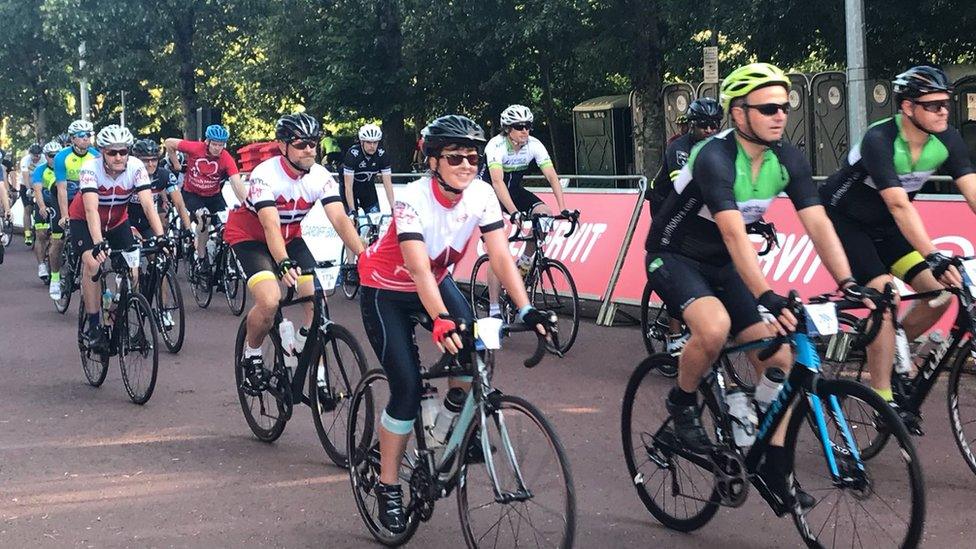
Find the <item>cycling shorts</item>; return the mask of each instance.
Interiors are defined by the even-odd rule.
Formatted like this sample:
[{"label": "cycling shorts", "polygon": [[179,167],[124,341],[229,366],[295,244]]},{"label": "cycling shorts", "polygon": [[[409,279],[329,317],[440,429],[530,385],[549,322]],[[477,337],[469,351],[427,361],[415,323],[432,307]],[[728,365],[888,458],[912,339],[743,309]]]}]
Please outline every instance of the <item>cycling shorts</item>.
[{"label": "cycling shorts", "polygon": [[[277,263],[272,256],[266,243],[254,240],[237,242],[231,246],[247,279],[248,287],[252,288],[255,284],[264,280],[277,280]],[[302,238],[295,238],[286,245],[287,256],[302,269],[310,269],[315,267],[317,262]],[[299,276],[299,283],[303,283],[312,279],[312,275]]]},{"label": "cycling shorts", "polygon": [[[375,185],[371,181],[367,182],[353,181],[354,204],[356,209],[361,209],[368,213],[381,211]],[[348,204],[345,194],[345,185],[343,181],[339,186],[340,192],[340,196],[344,209],[348,209]]]},{"label": "cycling shorts", "polygon": [[[135,242],[129,222],[126,220],[117,226],[107,231],[103,231],[103,237],[109,244],[113,250],[127,250],[135,247]],[[69,223],[71,241],[77,253],[83,253],[94,248],[94,243],[86,220],[70,220]]]},{"label": "cycling shorts", "polygon": [[183,190],[182,194],[184,201],[186,207],[191,216],[195,216],[197,209],[206,208],[212,214],[226,210],[226,203],[221,192],[211,196],[204,196]]},{"label": "cycling shorts", "polygon": [[[545,203],[537,196],[520,185],[513,185],[508,187],[509,194],[515,206],[519,212],[531,212],[538,206]],[[505,213],[512,214],[507,209],[504,209]]]},{"label": "cycling shorts", "polygon": [[865,284],[878,277],[890,273],[910,285],[915,276],[928,268],[923,257],[905,238],[897,227],[869,228],[836,211],[828,210],[828,214],[843,245],[854,277],[859,284]]},{"label": "cycling shorts", "polygon": [[19,193],[22,203],[26,207],[28,207],[34,203],[33,190],[30,185],[21,185],[19,189]]}]

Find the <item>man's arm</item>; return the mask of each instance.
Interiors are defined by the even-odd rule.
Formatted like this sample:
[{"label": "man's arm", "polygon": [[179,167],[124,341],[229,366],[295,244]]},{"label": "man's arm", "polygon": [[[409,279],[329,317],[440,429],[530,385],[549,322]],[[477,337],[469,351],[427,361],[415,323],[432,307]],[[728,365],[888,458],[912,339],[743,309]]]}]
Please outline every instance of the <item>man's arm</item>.
[{"label": "man's arm", "polygon": [[911,202],[903,187],[891,187],[878,191],[893,217],[899,229],[908,242],[920,253],[925,256],[936,250],[917,210]]},{"label": "man's arm", "polygon": [[544,166],[541,170],[551,187],[560,212],[566,210],[563,194],[563,190],[561,184],[558,179],[558,176],[552,164]]},{"label": "man's arm", "polygon": [[269,251],[276,264],[287,258],[287,250],[280,229],[280,219],[278,213],[277,208],[273,206],[266,206],[258,210],[257,215],[264,231],[265,238]]},{"label": "man's arm", "polygon": [[147,188],[137,191],[137,197],[148,220],[154,235],[158,236],[162,236],[164,232],[160,218],[153,202],[151,189]]},{"label": "man's arm", "polygon": [[324,205],[324,210],[329,220],[345,245],[357,256],[364,251],[365,246],[353,222],[346,213],[340,200],[334,200]]},{"label": "man's arm", "polygon": [[387,197],[389,206],[391,211],[394,203],[394,194],[392,181],[392,177],[391,173],[381,173],[382,180]]},{"label": "man's arm", "polygon": [[345,205],[347,213],[355,210],[355,200],[353,192],[354,184],[353,186],[354,177],[354,173],[348,172],[344,167],[343,172],[343,181],[345,192],[345,199],[347,203]]},{"label": "man's arm", "polygon": [[164,140],[164,147],[170,162],[170,167],[174,173],[181,171],[181,166],[179,162],[177,153],[182,139],[176,138],[168,138]]},{"label": "man's arm", "polygon": [[[59,222],[63,227],[67,225],[68,216],[67,183],[64,181],[58,181],[55,186],[57,193],[58,208],[60,213],[60,218]],[[97,203],[97,196],[96,198],[96,205]]]},{"label": "man's arm", "polygon": [[744,220],[739,209],[730,209],[714,213],[713,217],[726,247],[738,273],[752,294],[757,297],[771,289],[762,272],[756,250],[746,231]]},{"label": "man's arm", "polygon": [[[95,245],[100,244],[103,240],[103,235],[101,229],[101,222],[98,210],[98,193],[93,191],[78,191],[83,193],[82,198],[86,219],[92,241]],[[67,210],[63,210],[62,217],[67,218]]]},{"label": "man's arm", "polygon": [[180,190],[177,188],[169,193],[169,197],[172,203],[176,208],[182,222],[183,228],[189,230],[191,226],[191,220]]},{"label": "man's arm", "polygon": [[955,182],[957,187],[963,195],[972,212],[976,213],[976,174],[971,173],[958,178]]},{"label": "man's arm", "polygon": [[247,196],[247,188],[244,184],[239,174],[235,174],[228,177],[232,188],[232,189],[238,200],[242,205]]},{"label": "man's arm", "polygon": [[5,216],[10,217],[10,203],[7,190],[5,184],[0,184],[0,205],[2,205],[3,211]]}]

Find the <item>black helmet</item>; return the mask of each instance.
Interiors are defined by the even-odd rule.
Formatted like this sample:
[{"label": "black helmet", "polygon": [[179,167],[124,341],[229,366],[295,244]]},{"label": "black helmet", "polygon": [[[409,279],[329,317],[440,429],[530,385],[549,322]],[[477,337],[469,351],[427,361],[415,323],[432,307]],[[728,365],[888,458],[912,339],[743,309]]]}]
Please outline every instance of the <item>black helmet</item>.
[{"label": "black helmet", "polygon": [[461,115],[447,115],[435,119],[423,129],[421,133],[423,140],[423,153],[427,156],[437,156],[444,147],[451,145],[456,145],[475,148],[481,153],[486,143],[484,131],[480,126],[470,119]]},{"label": "black helmet", "polygon": [[66,133],[61,133],[63,134],[58,135],[56,139],[63,147],[67,147],[71,145],[71,140],[70,136]]},{"label": "black helmet", "polygon": [[913,67],[897,76],[892,82],[892,90],[898,103],[905,99],[913,99],[931,93],[942,92],[951,93],[953,88],[944,72],[938,68],[924,65]]},{"label": "black helmet", "polygon": [[297,139],[318,141],[321,137],[322,133],[321,127],[316,119],[307,113],[301,112],[283,116],[277,121],[275,129],[276,139],[282,141],[289,142]]},{"label": "black helmet", "polygon": [[702,97],[693,101],[689,106],[686,113],[686,117],[689,123],[693,125],[705,123],[712,123],[717,125],[721,123],[724,113],[722,108],[716,99],[706,97]]},{"label": "black helmet", "polygon": [[42,153],[43,149],[41,145],[37,143],[33,143],[35,144],[31,144],[28,150],[30,155],[39,155]]},{"label": "black helmet", "polygon": [[160,149],[158,145],[155,141],[148,139],[139,139],[133,145],[131,151],[134,156],[141,158],[147,158],[158,157]]}]

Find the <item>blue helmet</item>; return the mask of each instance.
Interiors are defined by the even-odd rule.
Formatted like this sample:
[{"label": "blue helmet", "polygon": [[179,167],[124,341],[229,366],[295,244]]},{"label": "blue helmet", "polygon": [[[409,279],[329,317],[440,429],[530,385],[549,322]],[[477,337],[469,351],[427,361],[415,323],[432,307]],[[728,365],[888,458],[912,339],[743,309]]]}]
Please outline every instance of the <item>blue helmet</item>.
[{"label": "blue helmet", "polygon": [[217,141],[222,141],[226,142],[229,138],[229,133],[227,129],[221,125],[217,124],[207,126],[205,133],[206,139]]}]

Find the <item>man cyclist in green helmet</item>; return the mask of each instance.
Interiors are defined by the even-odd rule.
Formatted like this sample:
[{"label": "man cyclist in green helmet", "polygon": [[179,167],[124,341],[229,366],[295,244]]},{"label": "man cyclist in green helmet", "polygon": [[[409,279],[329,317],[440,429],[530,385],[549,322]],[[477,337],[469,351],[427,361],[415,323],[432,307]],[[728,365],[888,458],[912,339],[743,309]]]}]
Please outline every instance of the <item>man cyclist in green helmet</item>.
[{"label": "man cyclist in green helmet", "polygon": [[[700,380],[718,356],[731,333],[741,343],[785,333],[795,330],[797,321],[787,308],[787,299],[775,293],[765,279],[745,226],[759,219],[780,192],[786,191],[829,272],[850,298],[862,299],[868,291],[855,284],[840,242],[820,202],[808,162],[796,148],[782,140],[789,110],[788,93],[791,84],[780,68],[764,63],[754,63],[732,71],[721,84],[721,101],[734,126],[696,145],[652,224],[646,243],[648,280],[673,316],[681,317],[692,333],[679,359],[679,379],[665,401],[677,435],[688,449],[705,454],[712,446],[699,418],[696,394]],[[795,488],[789,476],[789,460],[782,446],[785,429],[781,426],[774,435],[768,455],[759,472],[766,483],[788,507],[795,501],[806,509],[815,504],[815,499]],[[746,353],[758,372],[773,366],[787,372],[793,363],[789,347],[783,347],[767,361],[760,363],[757,351]],[[765,322],[759,309],[760,305],[775,318]]]}]

